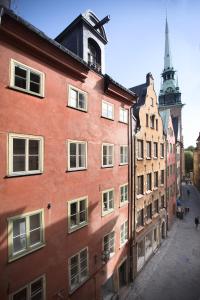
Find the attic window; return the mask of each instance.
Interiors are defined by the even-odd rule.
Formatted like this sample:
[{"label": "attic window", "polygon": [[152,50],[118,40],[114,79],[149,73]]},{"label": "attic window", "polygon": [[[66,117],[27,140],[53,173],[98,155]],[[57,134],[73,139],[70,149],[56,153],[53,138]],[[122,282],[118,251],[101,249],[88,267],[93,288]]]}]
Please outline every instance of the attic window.
[{"label": "attic window", "polygon": [[156,116],[152,115],[150,117],[150,128],[154,128],[154,125],[155,117]]},{"label": "attic window", "polygon": [[98,71],[99,72],[101,72],[101,50],[98,44],[91,38],[89,38],[88,41],[88,62],[89,66]]}]

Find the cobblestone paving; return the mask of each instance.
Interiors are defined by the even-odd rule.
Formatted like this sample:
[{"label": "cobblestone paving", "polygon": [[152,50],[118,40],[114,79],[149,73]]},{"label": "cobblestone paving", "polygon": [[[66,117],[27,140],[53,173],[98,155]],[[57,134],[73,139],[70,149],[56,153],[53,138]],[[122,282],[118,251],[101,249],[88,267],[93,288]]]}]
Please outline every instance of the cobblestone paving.
[{"label": "cobblestone paving", "polygon": [[[183,194],[182,198],[185,206],[189,207],[190,211],[184,216],[183,220],[176,219],[167,237],[157,252],[147,264],[130,287],[126,300],[200,300],[200,227],[196,230],[194,223],[195,216],[200,216],[200,193],[191,185],[182,186]],[[190,196],[186,194],[188,188],[190,191]]]}]

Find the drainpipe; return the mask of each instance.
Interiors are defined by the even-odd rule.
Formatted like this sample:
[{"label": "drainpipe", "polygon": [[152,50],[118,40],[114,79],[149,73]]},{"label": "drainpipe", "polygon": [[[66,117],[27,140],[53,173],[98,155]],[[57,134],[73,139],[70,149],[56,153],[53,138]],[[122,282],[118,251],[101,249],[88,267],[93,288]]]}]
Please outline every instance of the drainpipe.
[{"label": "drainpipe", "polygon": [[0,26],[2,22],[2,17],[4,14],[4,9],[5,8],[1,7],[0,12]]}]

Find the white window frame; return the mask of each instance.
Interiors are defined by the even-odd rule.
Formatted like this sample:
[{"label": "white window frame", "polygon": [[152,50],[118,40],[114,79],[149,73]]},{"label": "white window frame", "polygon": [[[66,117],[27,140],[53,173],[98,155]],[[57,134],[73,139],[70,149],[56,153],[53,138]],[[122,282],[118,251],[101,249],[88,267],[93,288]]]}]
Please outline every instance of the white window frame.
[{"label": "white window frame", "polygon": [[[67,141],[68,147],[68,171],[74,171],[83,170],[87,169],[87,142],[85,141],[69,140]],[[78,144],[84,144],[85,146],[85,166],[83,167],[70,167],[70,144],[73,144],[71,143]],[[77,154],[78,149],[77,151],[77,145],[76,148],[76,162],[78,162],[78,157],[80,156],[77,156],[78,152]]]},{"label": "white window frame", "polygon": [[[86,247],[82,249],[70,257],[69,256],[68,263],[68,267],[69,279],[69,283],[70,293],[71,293],[77,289],[79,287],[88,279],[89,275],[89,258],[88,247]],[[78,256],[78,272],[77,274],[79,281],[76,286],[75,285],[72,289],[71,282],[71,259],[76,256]],[[81,271],[80,264],[81,266],[80,261],[80,255],[82,251],[86,251],[85,250],[87,251],[87,265],[86,269],[87,271],[87,275],[82,281],[80,275]]]},{"label": "white window frame", "polygon": [[[128,145],[120,145],[120,165],[127,165],[128,163]],[[125,148],[126,150],[127,148],[127,156],[126,153]],[[121,153],[121,149],[123,149],[122,151],[122,155]]]},{"label": "white window frame", "polygon": [[[114,192],[114,188],[110,189],[109,189],[102,191],[102,216],[104,216],[114,211],[115,207],[114,198],[115,197]],[[104,210],[104,207],[103,196],[106,192],[107,193],[109,198],[109,192],[113,191],[111,192],[113,192],[113,204],[112,206],[114,207],[110,208],[109,207],[109,203],[110,199],[108,198],[107,200],[108,208],[105,212]]]},{"label": "white window frame", "polygon": [[139,160],[143,160],[144,156],[144,141],[142,139],[138,139],[137,142],[137,159]]},{"label": "white window frame", "polygon": [[[69,85],[68,88],[68,106],[73,108],[79,110],[86,112],[87,112],[88,108],[88,103],[86,102],[88,102],[87,98],[88,94],[87,93],[83,91],[78,88],[71,85]],[[79,95],[82,94],[84,95],[85,104],[85,108],[82,108],[78,106],[80,105],[75,106],[71,104],[73,103],[70,103],[71,97],[70,99],[70,94],[71,90],[73,90],[77,92],[78,94],[78,104],[79,102]]]},{"label": "white window frame", "polygon": [[[44,85],[45,77],[44,73],[26,65],[17,61],[13,59],[11,59],[10,62],[10,87],[17,90],[28,93],[29,94],[35,95],[43,98],[44,96]],[[15,86],[15,66],[17,66],[21,68],[26,70],[27,72],[26,84],[26,88],[21,88],[17,86]],[[30,83],[30,72],[32,72],[40,76],[40,92],[38,93],[31,91],[29,87],[28,87]]]},{"label": "white window frame", "polygon": [[124,246],[128,240],[128,220],[127,220],[121,224],[120,229],[120,247]]},{"label": "white window frame", "polygon": [[[155,142],[153,143],[153,158],[156,159],[158,158],[158,142]],[[155,151],[155,148],[157,151]],[[155,152],[157,152],[155,153]],[[156,155],[155,155],[156,154]]]},{"label": "white window frame", "polygon": [[42,293],[43,295],[42,300],[45,300],[46,298],[46,279],[45,275],[43,275],[33,280],[25,285],[21,288],[9,295],[9,300],[13,300],[15,295],[25,289],[27,290],[27,300],[32,299],[31,290],[31,285],[38,281],[42,279],[42,284],[43,282],[42,289]]},{"label": "white window frame", "polygon": [[165,156],[164,151],[165,153],[164,148],[164,143],[160,143],[160,158],[164,158],[164,154]]},{"label": "white window frame", "polygon": [[[108,233],[109,234],[104,235],[103,240],[103,251],[105,251],[105,240],[104,240],[107,235],[108,237],[108,241],[109,255],[110,259],[115,253],[115,231],[114,230]],[[114,251],[114,252],[110,252],[110,248],[113,247]],[[113,233],[113,237],[111,236]]]},{"label": "white window frame", "polygon": [[[115,166],[114,165],[114,144],[104,143],[102,145],[102,168],[111,167]],[[103,163],[103,159],[104,155],[103,154],[103,150],[104,146],[109,147],[111,146],[112,148],[112,164],[108,164],[110,163],[104,165]],[[106,155],[107,159],[106,159],[108,163],[108,161],[109,155]]]},{"label": "white window frame", "polygon": [[[68,232],[70,233],[79,229],[87,225],[88,223],[88,196],[84,196],[73,200],[68,201]],[[77,221],[77,225],[71,226],[71,220],[70,222],[71,216],[71,204],[74,204],[72,203],[77,203],[78,208],[77,217],[76,215]],[[86,216],[86,220],[84,222],[80,222],[80,202],[82,201],[85,200],[86,209],[85,212]]]},{"label": "white window frame", "polygon": [[[45,231],[44,216],[44,209],[40,209],[40,210],[33,211],[23,214],[7,218],[8,224],[8,256],[9,262],[10,262],[30,253],[45,246],[45,234],[44,229]],[[26,248],[14,253],[13,246],[13,222],[21,219],[25,219],[26,225]],[[41,241],[37,243],[34,245],[30,245],[30,217],[37,214],[40,214],[40,233]]]},{"label": "white window frame", "polygon": [[[150,141],[146,141],[146,159],[151,159],[152,153],[152,142]],[[147,154],[149,154],[148,151],[148,144],[150,147],[149,151],[150,149],[149,153],[150,151],[150,156]]]},{"label": "white window frame", "polygon": [[[127,202],[128,204],[128,183],[121,185],[120,188],[120,206],[122,206],[126,204]],[[123,201],[122,200],[122,194],[124,199],[124,193],[125,195],[124,188],[127,187],[127,199]]]},{"label": "white window frame", "polygon": [[127,109],[120,107],[119,114],[119,121],[123,123],[128,124],[128,109]]},{"label": "white window frame", "polygon": [[[102,101],[102,117],[112,120],[114,120],[114,104],[111,103],[107,101],[103,100]],[[108,114],[108,110],[107,108],[107,113],[105,116],[103,113],[103,104],[107,104],[105,105],[112,107],[112,117],[109,117]]]},{"label": "white window frame", "polygon": [[[41,136],[27,135],[23,134],[9,133],[8,136],[8,176],[12,176],[25,175],[34,174],[43,173],[44,155],[44,138]],[[13,171],[13,139],[21,139],[25,140],[25,171]],[[39,169],[37,170],[28,170],[29,165],[28,161],[29,157],[28,148],[28,141],[30,140],[38,140],[39,142],[39,160],[38,165],[39,163]]]}]

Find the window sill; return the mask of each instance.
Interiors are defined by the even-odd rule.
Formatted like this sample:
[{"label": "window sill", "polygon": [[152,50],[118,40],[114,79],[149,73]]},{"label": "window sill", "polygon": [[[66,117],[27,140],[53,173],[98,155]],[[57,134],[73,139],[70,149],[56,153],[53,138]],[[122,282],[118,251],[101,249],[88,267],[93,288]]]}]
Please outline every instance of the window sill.
[{"label": "window sill", "polygon": [[160,214],[156,212],[153,216],[153,218],[157,218],[159,215]]},{"label": "window sill", "polygon": [[152,219],[147,219],[145,223],[148,225],[148,224],[152,223]]},{"label": "window sill", "polygon": [[157,157],[153,157],[154,160],[157,160],[159,158]]},{"label": "window sill", "polygon": [[146,194],[150,194],[152,191],[153,190],[148,190],[147,189]]},{"label": "window sill", "polygon": [[86,113],[89,111],[87,109],[83,109],[75,107],[72,106],[68,104],[66,107],[71,108],[75,110],[81,111],[82,112]]},{"label": "window sill", "polygon": [[17,173],[19,174],[13,174],[7,175],[3,178],[11,178],[20,177],[31,176],[42,175],[43,173],[44,172],[40,172],[36,173],[29,173],[25,174],[27,173],[21,174]]},{"label": "window sill", "polygon": [[118,122],[123,124],[128,125],[128,122],[126,122],[119,120]]},{"label": "window sill", "polygon": [[68,232],[69,234],[74,232],[88,225],[88,221],[87,223],[85,222],[84,224],[80,225],[77,226],[73,228],[72,226],[70,229],[70,226]]},{"label": "window sill", "polygon": [[101,115],[101,118],[106,119],[111,121],[115,121],[113,120],[115,119],[104,116]]},{"label": "window sill", "polygon": [[165,157],[163,156],[159,157],[162,159]]},{"label": "window sill", "polygon": [[147,160],[151,160],[151,157],[146,157]]},{"label": "window sill", "polygon": [[72,289],[70,289],[69,293],[70,295],[77,290],[90,278],[88,274],[87,277],[78,285]]},{"label": "window sill", "polygon": [[104,212],[102,212],[102,217],[103,217],[112,213],[113,211],[114,213],[114,209]]},{"label": "window sill", "polygon": [[162,187],[165,185],[163,183],[159,185]]},{"label": "window sill", "polygon": [[145,158],[138,157],[137,160],[139,160],[139,161],[144,159]]},{"label": "window sill", "polygon": [[120,249],[126,245],[128,241],[129,240],[125,240],[123,244],[120,244],[119,250]]},{"label": "window sill", "polygon": [[136,229],[136,231],[137,233],[141,232],[144,228],[144,226],[138,226]]},{"label": "window sill", "polygon": [[115,166],[113,165],[108,165],[106,166],[101,166],[102,169],[109,168],[113,168]]},{"label": "window sill", "polygon": [[87,168],[79,168],[75,169],[69,169],[65,172],[67,173],[70,172],[83,171],[87,171]]},{"label": "window sill", "polygon": [[121,166],[128,165],[128,161],[127,163],[120,163],[119,166]]},{"label": "window sill", "polygon": [[154,187],[153,189],[154,191],[158,190],[158,187]]},{"label": "window sill", "polygon": [[128,199],[127,201],[121,202],[120,201],[120,206],[118,207],[123,207],[127,205],[128,203]]},{"label": "window sill", "polygon": [[43,99],[44,98],[44,94],[40,94],[32,93],[31,91],[27,91],[23,89],[13,86],[8,86],[9,89],[14,90],[20,92],[24,94],[27,94],[38,98]]},{"label": "window sill", "polygon": [[39,245],[37,246],[36,246],[30,250],[25,251],[15,255],[16,256],[9,257],[8,261],[9,263],[21,258],[34,252],[46,246],[46,245],[47,244],[43,243]]},{"label": "window sill", "polygon": [[140,194],[135,197],[138,199],[139,199],[143,197],[145,195],[142,194]]}]

